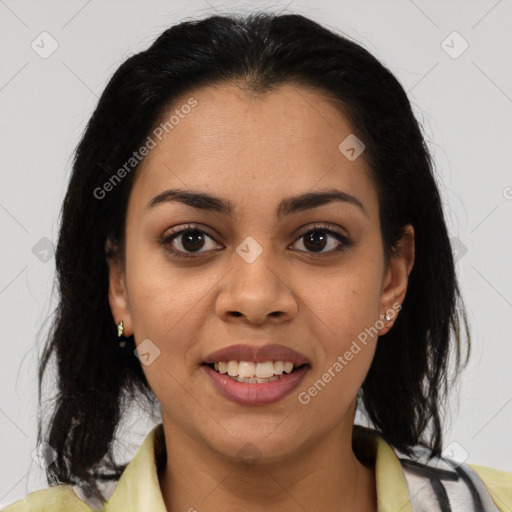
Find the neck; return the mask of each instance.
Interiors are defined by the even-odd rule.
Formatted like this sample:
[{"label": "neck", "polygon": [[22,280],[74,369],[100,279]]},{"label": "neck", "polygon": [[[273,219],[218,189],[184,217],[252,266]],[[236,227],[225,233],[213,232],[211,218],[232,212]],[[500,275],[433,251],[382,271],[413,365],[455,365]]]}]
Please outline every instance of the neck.
[{"label": "neck", "polygon": [[207,446],[192,438],[184,431],[164,421],[166,451],[169,456],[159,476],[162,493],[168,512],[189,511],[212,512],[220,509],[228,511],[245,510],[249,512],[265,510],[269,512],[290,512],[314,510],[330,511],[373,512],[377,510],[375,476],[372,468],[364,466],[357,458],[352,449],[352,423],[344,427],[340,426],[321,439],[299,450],[282,461],[269,463],[258,461],[252,465],[224,457]]}]

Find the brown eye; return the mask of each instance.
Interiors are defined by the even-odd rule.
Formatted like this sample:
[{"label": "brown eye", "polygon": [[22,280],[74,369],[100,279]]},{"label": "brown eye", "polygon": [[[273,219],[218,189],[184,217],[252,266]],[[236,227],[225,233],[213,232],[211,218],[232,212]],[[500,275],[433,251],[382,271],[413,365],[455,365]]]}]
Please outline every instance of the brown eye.
[{"label": "brown eye", "polygon": [[[172,231],[171,235],[165,237],[161,242],[166,251],[177,257],[196,257],[195,252],[198,256],[205,252],[209,252],[209,250],[201,251],[201,249],[205,246],[207,239],[213,240],[213,238],[203,231],[193,226],[185,226]],[[212,248],[216,248],[215,244]]]},{"label": "brown eye", "polygon": [[[307,252],[314,254],[312,255],[331,253],[342,250],[351,245],[351,242],[343,235],[337,231],[321,226],[314,226],[314,228],[302,234],[298,240],[303,240],[303,244]],[[337,240],[337,244],[334,240]]]},{"label": "brown eye", "polygon": [[195,252],[201,249],[205,242],[205,238],[203,235],[203,233],[197,230],[192,231],[187,231],[180,234],[181,239],[181,243],[185,250]]}]

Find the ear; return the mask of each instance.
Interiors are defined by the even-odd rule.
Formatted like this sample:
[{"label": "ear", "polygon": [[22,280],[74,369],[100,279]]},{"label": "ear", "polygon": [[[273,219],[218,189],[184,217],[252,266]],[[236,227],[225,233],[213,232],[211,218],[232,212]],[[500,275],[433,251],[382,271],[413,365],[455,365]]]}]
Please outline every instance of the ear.
[{"label": "ear", "polygon": [[108,298],[113,318],[116,325],[123,321],[124,331],[124,336],[131,336],[133,333],[133,327],[129,308],[127,290],[126,288],[124,264],[120,255],[119,248],[108,239],[105,245],[106,260],[109,268],[109,285]]},{"label": "ear", "polygon": [[[408,282],[408,278],[413,268],[415,256],[414,237],[414,229],[409,223],[404,229],[404,233],[399,242],[395,252],[392,256],[384,277],[381,298],[381,317],[385,327],[379,330],[379,335],[384,335],[390,330],[398,315],[406,294]],[[387,311],[392,321],[387,321],[384,317]]]}]

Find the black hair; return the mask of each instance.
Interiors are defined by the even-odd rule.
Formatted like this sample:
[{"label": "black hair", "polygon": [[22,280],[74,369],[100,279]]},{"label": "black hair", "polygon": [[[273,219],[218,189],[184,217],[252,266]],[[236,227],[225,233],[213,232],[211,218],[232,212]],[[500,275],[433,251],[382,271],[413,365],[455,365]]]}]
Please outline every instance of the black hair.
[{"label": "black hair", "polygon": [[[390,71],[358,43],[301,15],[254,12],[244,15],[217,15],[182,22],[164,31],[149,48],[128,58],[116,71],[106,87],[76,149],[72,171],[62,208],[56,259],[59,299],[52,325],[39,365],[39,400],[45,371],[53,355],[57,364],[58,386],[46,436],[39,416],[38,441],[45,440],[57,451],[57,460],[47,468],[48,482],[78,484],[88,494],[98,496],[98,480],[118,477],[125,466],[116,464],[113,455],[113,439],[130,397],[141,396],[155,404],[155,398],[132,350],[120,350],[115,325],[108,301],[108,257],[124,257],[125,209],[138,165],[119,180],[112,181],[120,169],[142,145],[158,121],[177,98],[195,88],[216,84],[235,84],[258,94],[284,83],[309,86],[326,95],[347,114],[355,134],[366,146],[363,156],[370,167],[378,194],[381,232],[386,259],[393,254],[407,224],[411,224],[415,232],[415,259],[402,309],[390,331],[379,341],[372,365],[362,387],[362,405],[369,419],[387,442],[408,454],[417,443],[427,446],[435,456],[442,451],[442,406],[446,396],[449,378],[448,355],[456,354],[455,376],[459,371],[461,359],[461,319],[466,327],[468,357],[470,338],[431,156],[404,89]],[[111,251],[104,250],[108,239],[113,243]],[[113,184],[105,196],[105,182]]]}]

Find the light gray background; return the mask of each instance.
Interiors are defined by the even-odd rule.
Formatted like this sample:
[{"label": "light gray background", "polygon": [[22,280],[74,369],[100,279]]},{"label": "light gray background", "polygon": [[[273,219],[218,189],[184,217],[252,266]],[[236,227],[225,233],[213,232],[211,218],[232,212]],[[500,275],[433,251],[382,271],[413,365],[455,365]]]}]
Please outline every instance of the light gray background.
[{"label": "light gray background", "polygon": [[[446,431],[446,445],[451,455],[479,464],[512,471],[511,427],[512,413],[511,361],[512,273],[511,267],[512,149],[511,1],[315,1],[244,3],[207,1],[26,1],[0,0],[0,142],[1,146],[0,229],[1,242],[0,299],[2,357],[0,363],[0,507],[24,496],[27,492],[46,487],[43,471],[30,456],[36,446],[36,390],[37,334],[55,303],[51,298],[55,259],[44,250],[57,240],[58,215],[68,179],[72,153],[101,92],[117,67],[130,55],[146,48],[163,29],[188,17],[252,8],[300,13],[356,39],[392,70],[406,89],[424,129],[439,172],[451,235],[456,238],[458,270],[474,338],[473,356],[458,388],[453,391]],[[153,423],[135,415],[127,420],[127,453],[132,455]],[[45,30],[58,42],[58,49],[45,60],[31,48]],[[466,51],[455,58],[465,44],[455,31],[470,45]]]}]

